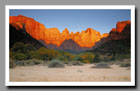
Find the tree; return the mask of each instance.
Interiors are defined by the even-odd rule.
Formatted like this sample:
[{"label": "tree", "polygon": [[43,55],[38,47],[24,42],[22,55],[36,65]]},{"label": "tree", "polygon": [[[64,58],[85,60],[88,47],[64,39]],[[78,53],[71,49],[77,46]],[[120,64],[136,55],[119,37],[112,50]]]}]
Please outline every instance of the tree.
[{"label": "tree", "polygon": [[65,52],[64,55],[68,60],[69,61],[71,61],[74,57],[71,53],[67,52]]},{"label": "tree", "polygon": [[32,46],[34,45],[29,44],[25,44],[25,52],[27,53],[31,51],[35,51],[35,47]]},{"label": "tree", "polygon": [[100,62],[101,60],[100,59],[100,55],[97,53],[96,53],[94,58],[93,61],[94,62]]},{"label": "tree", "polygon": [[57,59],[59,59],[61,61],[68,61],[68,59],[66,57],[62,56],[58,56]]},{"label": "tree", "polygon": [[87,52],[82,53],[80,54],[80,58],[83,60],[81,61],[85,60],[89,60],[90,62],[91,63],[92,63],[95,56],[93,53]]},{"label": "tree", "polygon": [[16,52],[14,54],[14,59],[17,60],[25,60],[27,57],[25,54]]},{"label": "tree", "polygon": [[17,42],[13,45],[12,50],[14,52],[25,53],[25,47],[24,43],[20,42]]},{"label": "tree", "polygon": [[47,49],[44,47],[42,47],[38,49],[37,52],[39,54],[39,58],[42,60],[47,60],[48,55],[47,54]]},{"label": "tree", "polygon": [[28,58],[31,59],[40,59],[40,55],[35,51],[30,51],[28,54]]},{"label": "tree", "polygon": [[74,56],[73,60],[76,61],[82,61],[82,59],[78,54]]}]

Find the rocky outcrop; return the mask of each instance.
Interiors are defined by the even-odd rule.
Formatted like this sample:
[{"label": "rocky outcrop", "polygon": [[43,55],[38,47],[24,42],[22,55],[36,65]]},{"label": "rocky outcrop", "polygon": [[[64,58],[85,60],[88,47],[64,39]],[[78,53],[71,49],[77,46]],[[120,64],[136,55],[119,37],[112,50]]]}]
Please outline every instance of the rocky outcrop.
[{"label": "rocky outcrop", "polygon": [[105,38],[109,36],[109,33],[106,33],[102,34],[101,38]]},{"label": "rocky outcrop", "polygon": [[[42,24],[36,21],[32,18],[27,17],[25,16],[19,15],[17,16],[10,16],[10,25],[11,25],[17,29],[15,30],[25,30],[28,34],[34,38],[34,39],[43,41],[43,45],[46,44],[47,46],[55,49],[55,48],[59,49],[59,48],[63,49],[61,48],[67,49],[65,48],[69,47],[70,49],[72,45],[76,43],[76,44],[82,48],[89,48],[89,49],[96,45],[97,46],[98,46],[106,42],[106,41],[113,40],[117,40],[124,39],[130,37],[130,21],[125,21],[119,22],[116,24],[116,28],[113,28],[108,35],[108,33],[105,33],[101,35],[100,32],[97,31],[91,28],[86,28],[88,29],[81,31],[83,32],[75,32],[77,33],[70,32],[66,27],[60,34],[60,31],[56,28],[44,28],[46,27]],[[82,50],[78,48],[80,47],[75,46],[75,47],[80,50]],[[64,47],[64,46],[68,46],[67,47]],[[72,48],[75,50],[77,50],[76,49]],[[62,44],[63,46],[62,48]],[[69,42],[71,43],[68,43]],[[64,44],[65,43],[67,44]]]},{"label": "rocky outcrop", "polygon": [[114,28],[110,31],[109,36],[109,38],[107,39],[112,40],[117,40],[124,39],[130,37],[130,35],[131,25],[130,27],[131,22],[129,21],[121,21],[123,22],[118,22],[116,26],[116,28]]},{"label": "rocky outcrop", "polygon": [[[94,49],[109,41],[112,40],[117,40],[130,39],[131,37],[131,22],[129,21],[121,21],[123,22],[119,22],[116,24],[116,28],[112,28],[112,30],[108,33],[110,34],[104,34],[103,33],[101,40],[95,43],[95,46],[93,46],[93,50]],[[102,37],[104,36],[106,36],[106,37]]]},{"label": "rocky outcrop", "polygon": [[[38,22],[31,18],[26,17],[26,16],[19,15],[17,16],[10,16],[10,24],[16,28],[18,30],[25,28],[26,32],[34,38],[38,40],[44,40],[47,45],[49,44],[53,44],[59,47],[65,40],[67,40],[71,39],[75,42],[81,47],[90,47],[90,48],[95,45],[95,42],[99,41],[102,37],[100,33],[100,32],[97,31],[91,28],[87,28],[87,30],[80,32],[72,33],[74,32],[69,33],[69,30],[66,28],[64,29],[62,33],[61,34],[57,28],[44,28],[46,27],[42,24]],[[106,35],[103,36],[106,37]]]},{"label": "rocky outcrop", "polygon": [[10,41],[9,40],[10,44],[10,48],[12,48],[15,43],[19,42],[23,42],[25,44],[31,44],[32,45],[37,49],[41,47],[43,47],[42,43],[41,43],[37,40],[35,39],[26,32],[24,31],[26,30],[19,30],[18,28],[18,30],[14,27],[11,25],[9,25],[9,29],[10,37],[9,35],[10,39],[9,37]]}]

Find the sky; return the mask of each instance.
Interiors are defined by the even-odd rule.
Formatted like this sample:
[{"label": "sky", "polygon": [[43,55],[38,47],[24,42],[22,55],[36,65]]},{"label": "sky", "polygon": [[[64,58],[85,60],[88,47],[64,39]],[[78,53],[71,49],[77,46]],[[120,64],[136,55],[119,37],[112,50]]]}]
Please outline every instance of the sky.
[{"label": "sky", "polygon": [[35,10],[23,9],[11,9],[10,12],[10,16],[12,16],[23,15],[28,17],[33,18],[37,21],[45,25],[46,28],[51,28],[55,27],[59,29],[60,33],[61,32],[66,28],[70,31],[68,32],[81,32],[82,30],[86,30],[88,28],[92,28],[98,31],[102,34],[104,33],[108,33],[112,30],[111,29],[116,27],[116,23],[119,21],[122,21],[131,20],[131,16],[130,16],[131,11],[127,9],[123,10],[115,9],[116,10],[111,9],[107,10],[103,10],[97,9],[99,10],[93,9],[87,10],[81,9],[83,10],[69,10],[57,9],[59,10],[51,9],[50,10],[48,9],[39,10],[33,9]]}]

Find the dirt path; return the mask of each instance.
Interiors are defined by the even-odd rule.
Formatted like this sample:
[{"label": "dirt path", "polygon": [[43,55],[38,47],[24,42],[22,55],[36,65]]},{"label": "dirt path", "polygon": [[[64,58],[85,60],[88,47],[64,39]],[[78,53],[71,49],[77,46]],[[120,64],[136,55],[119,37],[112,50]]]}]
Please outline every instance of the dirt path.
[{"label": "dirt path", "polygon": [[131,71],[126,68],[120,67],[116,65],[112,65],[110,69],[102,69],[90,68],[94,65],[92,64],[86,64],[83,66],[67,66],[64,68],[49,68],[46,66],[42,66],[38,65],[34,66],[23,66],[17,67],[13,69],[10,69],[10,81],[12,82],[16,82],[16,81],[20,82],[25,81],[35,81],[50,82],[55,81],[55,82],[59,81],[63,82],[66,81],[70,81],[74,82],[74,81],[78,82],[82,81],[86,82],[93,81],[91,82],[103,81],[107,82],[112,81],[126,81],[124,82],[132,80],[130,78],[130,72]]}]

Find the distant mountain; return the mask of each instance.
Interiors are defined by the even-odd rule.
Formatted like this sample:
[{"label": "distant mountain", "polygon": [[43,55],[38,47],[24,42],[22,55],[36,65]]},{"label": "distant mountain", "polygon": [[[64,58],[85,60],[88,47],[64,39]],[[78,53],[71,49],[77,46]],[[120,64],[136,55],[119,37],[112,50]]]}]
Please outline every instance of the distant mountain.
[{"label": "distant mountain", "polygon": [[77,53],[87,50],[91,49],[87,47],[80,47],[76,42],[71,39],[68,40],[65,40],[59,47],[58,49],[60,50],[67,51],[73,53]]},{"label": "distant mountain", "polygon": [[51,49],[61,50],[73,53],[79,53],[87,50],[91,50],[91,48],[85,47],[80,47],[76,42],[71,39],[67,40],[66,40],[59,46],[52,44],[47,44],[47,46],[43,40],[38,40],[43,44],[48,48]]},{"label": "distant mountain", "polygon": [[[39,41],[33,38],[31,37],[33,36],[31,36],[27,33],[26,32],[23,27],[23,29],[20,29],[19,27],[15,27],[17,28],[13,27],[15,26],[9,25],[10,27],[10,31],[9,29],[10,35],[10,48],[17,42],[22,42],[26,44],[31,44],[36,48],[38,49],[39,48],[43,46]],[[18,28],[18,30],[16,29]]]}]

